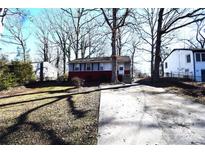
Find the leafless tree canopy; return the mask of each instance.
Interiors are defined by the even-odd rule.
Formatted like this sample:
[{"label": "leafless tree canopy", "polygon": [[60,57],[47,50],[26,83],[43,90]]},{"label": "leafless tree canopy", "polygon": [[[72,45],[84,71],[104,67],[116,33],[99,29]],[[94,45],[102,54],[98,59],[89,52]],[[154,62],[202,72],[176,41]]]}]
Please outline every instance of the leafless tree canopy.
[{"label": "leafless tree canopy", "polygon": [[21,51],[23,56],[24,57],[22,57],[24,61],[28,60],[29,57],[28,52],[27,44],[26,43],[30,35],[30,34],[27,33],[26,35],[25,31],[25,27],[24,22],[26,14],[25,12],[18,9],[17,9],[14,11],[13,11],[9,9],[5,9],[3,16],[7,16],[6,21],[5,25],[4,23],[4,28],[5,28],[7,32],[5,35],[3,33],[1,40],[2,42],[10,44],[15,44],[13,45],[19,46],[19,48],[23,51]]},{"label": "leafless tree canopy", "polygon": [[[142,59],[150,63],[151,73],[152,79],[156,81],[160,78],[160,65],[162,64],[163,60],[170,51],[170,46],[178,40],[178,36],[184,27],[196,25],[196,33],[192,40],[188,38],[186,41],[190,47],[204,48],[205,42],[204,24],[205,14],[204,9],[154,8],[135,9],[123,8],[103,8],[99,9],[77,8],[62,8],[60,9],[44,9],[38,16],[32,17],[31,22],[35,28],[32,32],[32,38],[34,38],[40,54],[41,60],[50,62],[55,64],[58,68],[62,68],[62,73],[65,74],[67,69],[67,65],[72,59],[87,58],[94,56],[102,56],[107,55],[112,56],[112,82],[118,82],[117,75],[117,64],[116,57],[122,55],[129,55],[132,60],[133,66],[135,62],[136,53],[148,54],[151,56]],[[5,8],[0,16],[5,28],[7,31],[1,39],[2,42],[16,45],[21,47],[25,61],[28,48],[27,41],[30,35],[26,30],[25,24],[22,24],[22,17],[25,12],[20,9],[9,9]]]}]

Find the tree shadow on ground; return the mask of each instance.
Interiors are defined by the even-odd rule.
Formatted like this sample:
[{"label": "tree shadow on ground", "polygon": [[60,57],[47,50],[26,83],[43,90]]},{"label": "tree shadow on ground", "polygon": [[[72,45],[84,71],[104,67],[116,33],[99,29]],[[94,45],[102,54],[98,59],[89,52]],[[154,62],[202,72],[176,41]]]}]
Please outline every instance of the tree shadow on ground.
[{"label": "tree shadow on ground", "polygon": [[66,81],[44,81],[40,82],[42,81],[36,81],[38,82],[34,81],[36,82],[31,82],[25,85],[26,88],[39,88],[48,87],[63,86],[72,86],[70,82]]},{"label": "tree shadow on ground", "polygon": [[55,100],[50,102],[39,106],[29,110],[19,116],[15,119],[16,121],[17,122],[13,125],[7,128],[6,129],[5,133],[2,133],[0,136],[0,144],[7,144],[7,139],[6,141],[7,136],[11,135],[12,133],[17,132],[20,128],[21,125],[30,125],[34,130],[39,132],[43,134],[44,133],[48,135],[51,142],[51,144],[72,144],[67,142],[66,142],[62,140],[62,139],[57,136],[53,129],[51,129],[47,130],[42,127],[41,127],[40,123],[39,123],[28,121],[28,115],[33,112],[41,108],[57,102],[64,98],[65,97],[59,97]]},{"label": "tree shadow on ground", "polygon": [[[19,104],[28,103],[32,103],[38,101],[44,100],[47,99],[51,99],[60,97],[64,97],[65,98],[73,95],[82,94],[88,94],[94,92],[105,90],[111,90],[118,89],[127,88],[135,86],[138,86],[138,84],[133,84],[135,85],[129,84],[131,85],[121,85],[113,87],[101,88],[97,88],[92,90],[82,91],[73,92],[65,94],[64,94],[57,96],[44,97],[44,98],[33,99],[22,101],[15,102],[4,104],[0,104],[0,108],[3,107],[5,107]],[[56,93],[61,93],[61,91],[56,91]],[[75,89],[74,87],[73,89]]]},{"label": "tree shadow on ground", "polygon": [[[72,98],[73,95],[82,94],[86,94],[94,92],[103,90],[116,89],[125,88],[133,86],[138,86],[136,85],[123,85],[125,86],[120,85],[120,86],[104,88],[99,88],[91,90],[79,92],[75,92],[61,95],[48,97],[41,98],[37,99],[33,99],[22,101],[15,102],[4,104],[0,104],[0,108],[5,107],[7,107],[19,104],[30,103],[34,103],[37,101],[41,102],[43,100],[50,99],[54,99],[55,97],[55,100],[33,108],[21,114],[21,115],[14,119],[16,122],[12,126],[8,127],[0,133],[0,144],[8,144],[7,137],[15,132],[19,131],[20,127],[23,125],[27,125],[31,126],[34,131],[37,131],[41,133],[41,134],[45,134],[49,137],[51,145],[52,144],[72,144],[72,142],[67,142],[62,139],[63,138],[58,137],[53,129],[48,129],[48,130],[43,128],[40,123],[32,122],[33,121],[28,121],[28,116],[33,112],[39,109],[58,102],[63,99],[67,98],[68,105],[70,108],[71,113],[73,114],[75,118],[80,118],[84,117],[89,110],[84,111],[76,108],[75,103]],[[56,91],[56,93],[59,93],[63,91],[61,91]]]},{"label": "tree shadow on ground", "polygon": [[68,105],[71,110],[71,112],[74,116],[76,118],[81,118],[85,117],[86,113],[90,111],[88,110],[84,111],[84,110],[77,109],[76,105],[75,107],[75,102],[73,101],[72,96],[68,96],[67,99]]},{"label": "tree shadow on ground", "polygon": [[69,88],[62,90],[54,90],[42,91],[27,93],[15,94],[13,95],[0,97],[0,99],[10,98],[15,97],[21,96],[32,95],[46,93],[52,94],[59,93],[67,93],[75,89],[78,89],[75,87],[71,87],[73,88]]}]

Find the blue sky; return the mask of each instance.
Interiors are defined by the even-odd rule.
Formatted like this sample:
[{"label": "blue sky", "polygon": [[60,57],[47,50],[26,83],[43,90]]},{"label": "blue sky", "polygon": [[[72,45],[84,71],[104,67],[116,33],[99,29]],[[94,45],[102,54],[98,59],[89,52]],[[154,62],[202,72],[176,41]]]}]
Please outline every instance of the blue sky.
[{"label": "blue sky", "polygon": [[[24,24],[26,28],[24,32],[25,32],[26,35],[30,33],[31,33],[30,37],[29,38],[27,42],[27,46],[30,50],[30,56],[33,61],[37,56],[36,51],[37,51],[37,47],[35,41],[36,39],[34,35],[32,35],[32,33],[33,33],[35,28],[31,22],[27,19],[26,18]],[[0,48],[2,48],[1,53],[7,54],[9,55],[9,59],[14,59],[15,55],[16,57],[17,51],[17,47],[16,45],[8,44],[0,42]],[[29,11],[31,16],[38,16],[42,10],[42,9],[37,8],[34,8],[30,9],[24,9]],[[7,35],[6,34],[6,31],[4,28],[3,34]]]}]

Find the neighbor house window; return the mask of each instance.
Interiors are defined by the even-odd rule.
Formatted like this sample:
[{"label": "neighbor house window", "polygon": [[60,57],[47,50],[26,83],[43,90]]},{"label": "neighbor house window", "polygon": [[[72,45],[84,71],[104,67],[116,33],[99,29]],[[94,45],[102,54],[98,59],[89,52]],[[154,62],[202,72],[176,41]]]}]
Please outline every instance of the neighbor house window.
[{"label": "neighbor house window", "polygon": [[189,73],[189,69],[185,69],[185,75],[188,75]]},{"label": "neighbor house window", "polygon": [[201,61],[201,54],[200,53],[196,53],[196,61],[199,62]]},{"label": "neighbor house window", "polygon": [[189,73],[189,69],[185,69],[185,73]]},{"label": "neighbor house window", "polygon": [[80,69],[80,64],[75,64],[75,69],[74,67],[75,71],[81,70]]},{"label": "neighbor house window", "polygon": [[165,68],[169,67],[168,66],[167,62],[165,62]]},{"label": "neighbor house window", "polygon": [[191,62],[191,58],[190,55],[186,55],[186,59],[187,63],[190,63]]},{"label": "neighbor house window", "polygon": [[205,54],[201,54],[202,58],[203,63],[205,60]]}]

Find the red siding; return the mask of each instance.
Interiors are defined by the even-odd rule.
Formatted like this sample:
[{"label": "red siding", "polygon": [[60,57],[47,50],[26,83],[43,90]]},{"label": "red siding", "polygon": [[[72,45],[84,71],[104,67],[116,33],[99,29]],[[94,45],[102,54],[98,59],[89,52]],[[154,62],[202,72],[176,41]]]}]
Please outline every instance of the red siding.
[{"label": "red siding", "polygon": [[125,74],[128,75],[130,74],[130,70],[125,70]]},{"label": "red siding", "polygon": [[79,72],[69,72],[69,78],[78,77],[83,79],[87,81],[111,81],[112,72],[110,71],[81,71]]},{"label": "red siding", "polygon": [[[112,75],[112,71],[81,71],[77,72],[69,72],[69,77],[70,79],[74,77],[78,77],[87,81],[105,81],[110,82],[111,80]],[[122,75],[118,75],[118,78],[121,82],[122,80]],[[125,70],[125,74],[130,74],[130,70]]]}]

